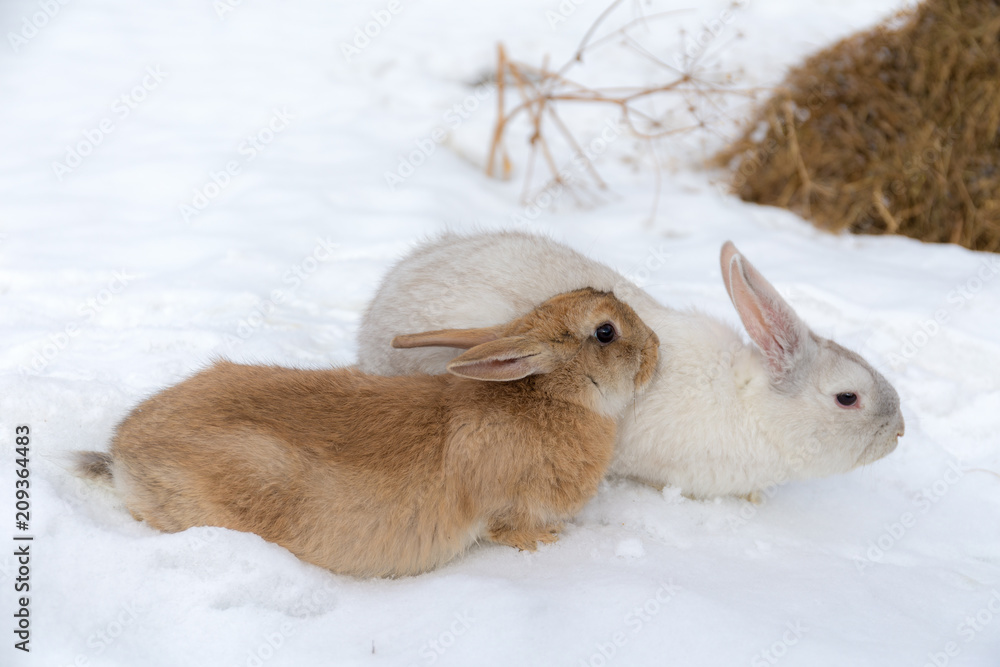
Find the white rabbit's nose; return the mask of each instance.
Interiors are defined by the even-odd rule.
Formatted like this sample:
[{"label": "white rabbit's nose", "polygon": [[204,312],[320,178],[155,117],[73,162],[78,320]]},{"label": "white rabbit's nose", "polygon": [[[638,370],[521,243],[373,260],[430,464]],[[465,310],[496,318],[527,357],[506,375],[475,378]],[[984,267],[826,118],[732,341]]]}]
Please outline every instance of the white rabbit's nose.
[{"label": "white rabbit's nose", "polygon": [[899,415],[899,424],[897,432],[897,437],[902,437],[905,432],[905,422],[901,412]]}]

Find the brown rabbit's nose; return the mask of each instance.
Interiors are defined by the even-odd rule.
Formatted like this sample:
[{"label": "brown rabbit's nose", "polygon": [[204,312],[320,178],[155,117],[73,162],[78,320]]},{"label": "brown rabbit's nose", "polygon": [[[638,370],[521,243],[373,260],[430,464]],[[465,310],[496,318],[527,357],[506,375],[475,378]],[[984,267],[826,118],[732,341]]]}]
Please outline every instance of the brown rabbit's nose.
[{"label": "brown rabbit's nose", "polygon": [[896,436],[901,438],[905,432],[905,422],[903,417],[900,412],[899,419],[899,424]]}]

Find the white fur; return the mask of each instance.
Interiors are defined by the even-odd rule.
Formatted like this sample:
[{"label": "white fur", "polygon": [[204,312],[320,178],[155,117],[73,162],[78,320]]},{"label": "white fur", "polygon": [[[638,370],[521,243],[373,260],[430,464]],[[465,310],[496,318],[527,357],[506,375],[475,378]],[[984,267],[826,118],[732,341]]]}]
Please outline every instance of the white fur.
[{"label": "white fur", "polygon": [[[415,249],[388,273],[365,315],[359,333],[359,365],[362,371],[390,375],[420,372],[441,373],[456,351],[444,349],[395,350],[388,344],[395,335],[438,329],[491,326],[520,316],[555,294],[588,286],[617,293],[658,334],[661,344],[657,376],[619,424],[618,448],[611,472],[661,486],[670,483],[692,496],[749,495],[783,481],[844,472],[892,452],[904,426],[897,393],[887,381],[856,354],[812,333],[777,293],[730,243],[722,248],[723,280],[756,346],[748,345],[733,328],[701,312],[668,309],[614,270],[545,237],[513,232],[461,236],[448,233]],[[835,403],[837,393],[857,392],[860,408],[846,409]]]}]

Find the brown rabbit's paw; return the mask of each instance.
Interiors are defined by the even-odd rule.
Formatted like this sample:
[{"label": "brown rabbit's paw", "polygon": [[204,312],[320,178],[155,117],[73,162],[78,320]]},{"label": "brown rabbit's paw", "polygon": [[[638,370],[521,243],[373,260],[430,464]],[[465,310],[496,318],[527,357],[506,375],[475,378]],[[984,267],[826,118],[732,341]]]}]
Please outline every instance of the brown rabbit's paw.
[{"label": "brown rabbit's paw", "polygon": [[538,541],[549,544],[557,542],[560,536],[560,532],[562,528],[562,524],[556,524],[545,527],[540,534],[538,538]]},{"label": "brown rabbit's paw", "polygon": [[489,532],[489,539],[496,543],[505,545],[515,547],[522,551],[535,551],[537,547],[535,540],[529,540],[526,536],[524,531],[518,531],[505,527],[492,527]]},{"label": "brown rabbit's paw", "polygon": [[559,538],[559,532],[560,526],[550,526],[539,529],[513,529],[506,527],[495,527],[490,530],[489,537],[494,542],[517,548],[522,551],[536,551],[538,542],[547,543],[555,543]]}]

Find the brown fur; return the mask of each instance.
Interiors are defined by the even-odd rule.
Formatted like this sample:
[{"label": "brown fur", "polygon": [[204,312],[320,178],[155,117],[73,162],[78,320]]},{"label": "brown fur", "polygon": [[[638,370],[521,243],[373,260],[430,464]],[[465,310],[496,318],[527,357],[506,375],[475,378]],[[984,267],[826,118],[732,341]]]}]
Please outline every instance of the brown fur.
[{"label": "brown fur", "polygon": [[96,482],[107,484],[112,484],[112,473],[111,469],[112,459],[109,454],[100,452],[83,451],[75,452],[74,465],[78,475]]},{"label": "brown fur", "polygon": [[[166,532],[209,524],[253,533],[287,548],[301,558],[337,572],[365,576],[391,576],[421,573],[448,561],[481,537],[526,550],[557,539],[560,522],[572,517],[594,493],[612,457],[616,418],[631,396],[651,379],[659,342],[628,306],[601,292],[582,290],[553,298],[528,315],[489,332],[490,346],[538,349],[516,363],[532,364],[534,374],[513,381],[489,382],[450,375],[387,377],[367,375],[353,369],[302,370],[221,362],[141,403],[119,426],[111,448],[113,479],[131,514]],[[487,375],[502,374],[509,363],[505,357],[484,360],[480,348],[474,347],[454,360],[464,375],[492,363]],[[591,333],[604,321],[613,321],[622,337],[610,345],[600,345]],[[101,454],[84,454],[82,474],[100,473]]]}]

